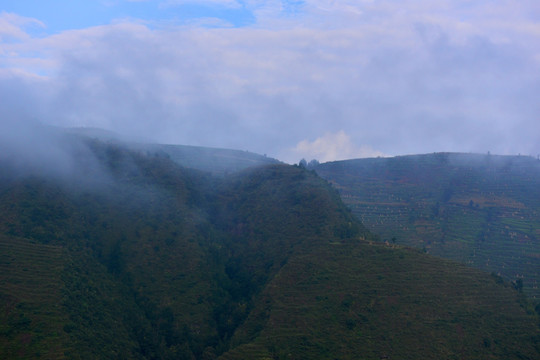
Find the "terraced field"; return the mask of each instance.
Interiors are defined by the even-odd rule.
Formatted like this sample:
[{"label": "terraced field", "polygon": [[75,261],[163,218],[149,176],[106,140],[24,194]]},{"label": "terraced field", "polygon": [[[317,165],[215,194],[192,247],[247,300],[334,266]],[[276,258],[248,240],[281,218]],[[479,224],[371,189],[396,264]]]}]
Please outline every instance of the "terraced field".
[{"label": "terraced field", "polygon": [[450,258],[499,275],[512,281],[522,280],[526,294],[540,300],[540,161],[527,157],[507,157],[487,155],[459,154],[433,154],[391,158],[353,160],[323,164],[316,169],[320,176],[330,181],[340,192],[344,201],[371,231],[379,235],[382,241],[416,247],[435,255]]},{"label": "terraced field", "polygon": [[[504,291],[501,278],[480,272],[450,261],[424,256],[419,252],[374,242],[364,241],[355,245],[335,243],[320,248],[288,263],[273,280],[264,293],[265,298],[249,317],[245,326],[236,336],[236,342],[248,341],[219,358],[220,360],[247,359],[307,359],[311,358],[332,359],[416,359],[420,358],[441,359],[456,359],[460,358],[481,359],[489,350],[491,359],[534,358],[538,350],[533,347],[516,348],[515,344],[526,344],[539,333],[533,324],[527,325],[527,309],[514,306],[522,295],[514,291]],[[264,329],[250,340],[254,328],[250,326],[262,318],[266,319]],[[521,319],[521,325],[514,328],[501,326],[508,317]],[[518,335],[511,342],[502,334]]]},{"label": "terraced field", "polygon": [[64,252],[61,247],[38,244],[22,238],[0,236],[0,295],[2,307],[0,313],[0,358],[4,359],[17,358],[35,358],[42,357],[52,359],[64,359],[64,352],[65,334],[62,329],[65,319],[61,309],[62,297],[62,284],[60,275],[64,265]]}]

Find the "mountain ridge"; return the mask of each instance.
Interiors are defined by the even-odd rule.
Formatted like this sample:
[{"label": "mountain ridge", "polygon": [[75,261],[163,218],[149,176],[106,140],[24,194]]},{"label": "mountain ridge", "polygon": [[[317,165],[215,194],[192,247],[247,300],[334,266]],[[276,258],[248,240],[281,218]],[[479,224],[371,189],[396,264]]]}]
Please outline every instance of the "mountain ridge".
[{"label": "mountain ridge", "polygon": [[[153,152],[136,151],[120,144],[89,139],[75,145],[78,166],[60,175],[73,178],[59,180],[58,176],[41,175],[34,167],[28,173],[4,174],[0,178],[0,270],[0,340],[0,356],[6,358],[96,358],[177,359],[350,358],[361,356],[371,360],[386,356],[408,358],[467,355],[478,360],[487,353],[495,359],[534,358],[540,353],[538,315],[523,294],[498,278],[406,248],[381,244],[352,214],[329,183],[309,170],[279,163],[247,168],[224,176],[180,166],[170,158]],[[415,339],[415,335],[433,333],[429,347]],[[409,323],[407,334],[400,331]]]}]

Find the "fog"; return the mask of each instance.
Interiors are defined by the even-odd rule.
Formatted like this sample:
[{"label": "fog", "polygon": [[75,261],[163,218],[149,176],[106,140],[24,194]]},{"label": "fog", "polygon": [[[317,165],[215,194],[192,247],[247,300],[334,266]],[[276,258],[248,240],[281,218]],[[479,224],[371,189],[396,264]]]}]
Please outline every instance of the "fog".
[{"label": "fog", "polygon": [[3,179],[20,177],[35,176],[63,181],[72,184],[85,184],[94,186],[108,181],[112,178],[95,156],[94,152],[88,147],[88,143],[80,137],[69,135],[62,130],[45,125],[29,120],[25,121],[18,119],[20,121],[1,121],[0,126],[0,165]]},{"label": "fog", "polygon": [[[342,2],[306,1],[293,10],[246,2],[244,10],[253,12],[254,23],[240,26],[193,23],[150,22],[132,18],[115,19],[108,24],[48,32],[43,20],[5,12],[0,15],[0,108],[2,112],[2,140],[28,158],[58,150],[26,125],[38,122],[61,127],[93,127],[111,130],[130,137],[152,142],[231,148],[265,154],[293,164],[302,158],[326,161],[363,157],[384,156],[445,151],[535,155],[540,153],[540,106],[537,98],[540,93],[540,32],[538,24],[539,9],[535,2],[443,2],[438,5],[422,1]],[[232,6],[234,1],[214,6]]]}]

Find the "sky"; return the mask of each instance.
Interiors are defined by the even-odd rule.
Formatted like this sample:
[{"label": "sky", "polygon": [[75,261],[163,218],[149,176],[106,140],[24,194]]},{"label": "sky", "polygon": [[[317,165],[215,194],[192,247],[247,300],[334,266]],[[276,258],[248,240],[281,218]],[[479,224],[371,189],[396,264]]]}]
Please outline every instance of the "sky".
[{"label": "sky", "polygon": [[103,128],[142,141],[238,149],[265,154],[293,164],[301,159],[327,161],[356,158],[438,152],[442,151],[533,155],[540,155],[540,2],[536,0],[509,1],[421,0],[338,0],[272,1],[258,0],[96,0],[0,1],[0,131],[5,138],[29,121],[57,126]]}]

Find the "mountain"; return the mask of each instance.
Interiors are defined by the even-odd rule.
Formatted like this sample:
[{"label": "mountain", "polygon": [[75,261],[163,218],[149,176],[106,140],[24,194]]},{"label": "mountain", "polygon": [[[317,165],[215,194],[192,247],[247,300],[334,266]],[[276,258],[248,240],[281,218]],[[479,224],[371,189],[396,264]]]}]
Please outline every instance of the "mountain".
[{"label": "mountain", "polygon": [[0,157],[0,358],[110,359],[115,358],[152,359],[301,359],[406,358],[536,359],[540,354],[539,315],[523,293],[499,277],[403,247],[380,244],[342,202],[337,191],[316,174],[299,167],[277,164],[251,167],[225,176],[185,167],[158,152],[137,151],[121,143],[64,135],[53,138],[58,143],[52,156],[41,154],[39,164],[30,160],[39,154],[28,155],[22,164],[16,157]]},{"label": "mountain", "polygon": [[343,200],[370,230],[380,235],[381,240],[423,249],[431,254],[459,261],[515,282],[533,299],[540,300],[540,160],[524,156],[503,156],[453,153],[437,153],[423,155],[341,161],[322,164],[316,168],[318,174],[329,181],[339,190]]}]

